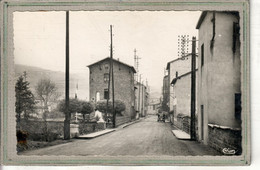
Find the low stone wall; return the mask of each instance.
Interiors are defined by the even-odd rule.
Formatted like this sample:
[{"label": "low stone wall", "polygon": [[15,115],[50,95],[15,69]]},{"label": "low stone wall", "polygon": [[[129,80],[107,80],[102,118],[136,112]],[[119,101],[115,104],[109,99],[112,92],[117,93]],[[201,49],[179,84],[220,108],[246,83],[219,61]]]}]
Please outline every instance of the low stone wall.
[{"label": "low stone wall", "polygon": [[37,141],[51,141],[62,138],[63,134],[64,121],[46,121],[46,122],[42,120],[30,120],[24,121],[26,120],[21,120],[20,125],[20,130],[28,134],[28,135],[27,139]]},{"label": "low stone wall", "polygon": [[188,116],[177,116],[177,121],[174,121],[174,125],[180,129],[181,130],[189,134],[190,134],[190,117]]},{"label": "low stone wall", "polygon": [[79,133],[80,135],[85,134],[87,134],[95,132],[102,130],[104,130],[106,127],[105,123],[89,122],[80,122],[79,124],[78,122],[79,128]]},{"label": "low stone wall", "polygon": [[131,118],[129,117],[124,116],[120,117],[116,117],[116,126],[117,126],[127,123],[131,121]]},{"label": "low stone wall", "polygon": [[[20,124],[20,130],[27,134],[27,138],[28,140],[39,141],[46,141],[50,142],[55,140],[58,139],[63,139],[64,131],[64,121],[46,121],[46,122],[42,120],[27,120],[29,121],[22,120]],[[70,124],[71,132],[71,137],[75,137],[79,134],[86,134],[96,132],[102,130],[104,130],[106,127],[105,123],[89,122],[76,122],[78,123],[73,122]]]},{"label": "low stone wall", "polygon": [[209,124],[208,129],[208,145],[221,152],[222,152],[224,148],[234,149],[236,151],[236,155],[237,155],[241,154],[242,150],[241,145],[241,138],[242,140],[241,134],[241,130],[237,130],[226,128],[222,128],[218,126],[210,126]]},{"label": "low stone wall", "polygon": [[[121,116],[119,117],[120,116],[116,117],[116,127],[117,127],[123,124],[127,123],[131,121],[131,118],[127,116]],[[109,128],[113,128],[113,122],[111,122],[107,124],[108,129]]]}]

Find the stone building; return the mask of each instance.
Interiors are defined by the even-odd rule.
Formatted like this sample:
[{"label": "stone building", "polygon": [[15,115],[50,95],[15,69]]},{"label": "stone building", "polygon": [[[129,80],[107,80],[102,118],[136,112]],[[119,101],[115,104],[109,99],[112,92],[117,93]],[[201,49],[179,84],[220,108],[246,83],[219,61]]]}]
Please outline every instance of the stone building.
[{"label": "stone building", "polygon": [[[136,72],[133,67],[118,60],[113,59],[114,81],[114,92],[115,100],[119,100],[123,101],[126,106],[126,108],[123,114],[123,117],[117,117],[116,124],[118,125],[129,121],[135,118],[135,100],[134,79],[134,75]],[[89,78],[89,96],[91,101],[96,102],[100,100],[105,100],[109,97],[111,102],[112,98],[112,81],[110,81],[110,92],[108,95],[108,88],[110,64],[110,59],[109,57],[94,63],[88,66],[90,75]]]},{"label": "stone building", "polygon": [[241,82],[240,84],[241,76],[240,42],[239,23],[239,14],[236,12],[219,12],[207,11],[202,13],[196,27],[199,31],[199,43],[198,50],[199,48],[198,77],[198,93],[199,95],[197,104],[198,112],[198,139],[204,143],[209,145],[220,151],[227,148],[237,151],[237,153],[241,153]]}]

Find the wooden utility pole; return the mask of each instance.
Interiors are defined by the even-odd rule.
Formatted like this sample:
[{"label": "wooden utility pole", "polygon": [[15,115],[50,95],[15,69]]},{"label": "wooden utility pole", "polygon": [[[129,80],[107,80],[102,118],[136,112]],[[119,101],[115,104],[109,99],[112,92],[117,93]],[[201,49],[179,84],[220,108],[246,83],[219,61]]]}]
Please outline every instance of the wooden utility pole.
[{"label": "wooden utility pole", "polygon": [[70,124],[71,114],[69,110],[69,11],[66,11],[66,65],[65,82],[65,112],[64,129],[64,138],[65,140],[69,140],[70,138]]},{"label": "wooden utility pole", "polygon": [[191,113],[190,130],[190,134],[191,140],[196,140],[195,120],[196,100],[196,37],[192,37],[192,51],[191,68]]},{"label": "wooden utility pole", "polygon": [[110,61],[109,73],[108,86],[108,93],[106,107],[106,122],[108,119],[108,107],[110,96],[110,90],[111,76],[111,63]]},{"label": "wooden utility pole", "polygon": [[112,39],[113,41],[112,36],[113,36],[112,31],[112,25],[110,25],[110,31],[111,41],[110,56],[110,62],[112,77],[112,105],[113,121],[113,128],[117,127],[116,126],[116,118],[115,111],[114,107],[115,109],[114,103],[115,99],[114,101],[114,79],[113,64],[113,43]]},{"label": "wooden utility pole", "polygon": [[144,103],[145,99],[144,94],[144,81],[142,81],[142,109],[141,109],[144,117],[145,114],[144,113]]},{"label": "wooden utility pole", "polygon": [[140,90],[141,86],[141,74],[138,76],[140,76],[139,81],[139,85],[138,94],[139,92],[138,101],[138,106],[139,118],[140,116],[141,111],[140,106],[140,100],[141,102],[140,98],[141,88]]},{"label": "wooden utility pole", "polygon": [[142,58],[138,57],[136,53],[138,52],[136,51],[138,50],[134,49],[134,60],[136,72],[136,78],[135,78],[138,83],[139,66],[139,59],[140,59]]}]

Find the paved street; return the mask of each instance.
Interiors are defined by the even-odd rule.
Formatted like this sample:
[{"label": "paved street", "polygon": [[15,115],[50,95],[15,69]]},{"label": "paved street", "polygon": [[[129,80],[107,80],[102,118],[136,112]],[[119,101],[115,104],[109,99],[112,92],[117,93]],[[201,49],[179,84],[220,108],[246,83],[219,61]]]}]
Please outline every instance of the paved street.
[{"label": "paved street", "polygon": [[111,133],[92,139],[76,139],[72,142],[40,149],[21,153],[21,155],[82,155],[109,155],[113,156],[126,155],[157,155],[155,156],[168,155],[174,156],[183,155],[185,156],[190,155],[215,155],[219,153],[214,150],[195,141],[182,140],[178,140],[171,132],[172,128],[169,123],[157,122],[157,116],[149,116],[149,117],[139,122]]}]

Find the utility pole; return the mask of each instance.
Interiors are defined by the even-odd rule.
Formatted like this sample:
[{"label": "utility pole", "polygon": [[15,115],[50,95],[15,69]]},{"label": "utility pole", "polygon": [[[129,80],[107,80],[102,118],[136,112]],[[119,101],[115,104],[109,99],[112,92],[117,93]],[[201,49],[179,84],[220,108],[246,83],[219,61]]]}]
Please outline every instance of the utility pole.
[{"label": "utility pole", "polygon": [[136,55],[137,51],[138,50],[134,49],[134,60],[136,72],[137,72],[136,77],[136,81],[138,81],[139,67],[139,59],[142,59]]},{"label": "utility pole", "polygon": [[138,100],[138,104],[139,118],[140,116],[141,111],[140,108],[140,103],[141,99],[140,101],[140,96],[141,90],[140,92],[141,84],[141,74],[138,76],[140,76],[139,81],[139,86],[138,90],[139,94]]},{"label": "utility pole", "polygon": [[145,117],[144,108],[144,103],[145,99],[144,94],[144,81],[142,81],[142,112]]},{"label": "utility pole", "polygon": [[27,78],[27,72],[25,71],[23,72],[24,80],[25,82]]},{"label": "utility pole", "polygon": [[192,51],[191,68],[191,115],[190,130],[190,134],[191,140],[195,140],[196,138],[195,123],[195,119],[196,101],[196,37],[192,37]]},{"label": "utility pole", "polygon": [[79,98],[78,97],[77,95],[78,91],[78,81],[76,85],[76,86],[75,99]]},{"label": "utility pole", "polygon": [[108,117],[108,107],[110,96],[110,90],[111,76],[111,63],[110,61],[109,73],[108,86],[108,93],[106,107],[106,122],[108,119],[107,120]]},{"label": "utility pole", "polygon": [[65,112],[64,129],[64,138],[65,140],[69,140],[70,138],[70,125],[71,113],[69,111],[69,11],[66,11],[66,65],[65,82]]},{"label": "utility pole", "polygon": [[113,64],[113,46],[112,35],[113,37],[112,30],[112,25],[110,25],[110,31],[111,41],[110,56],[110,64],[112,75],[112,106],[113,122],[113,128],[117,127],[116,126],[116,118],[114,106],[114,79]]},{"label": "utility pole", "polygon": [[189,43],[186,42],[189,42],[189,35],[178,35],[178,57],[182,58],[185,57],[185,53],[188,53],[189,47]]}]

